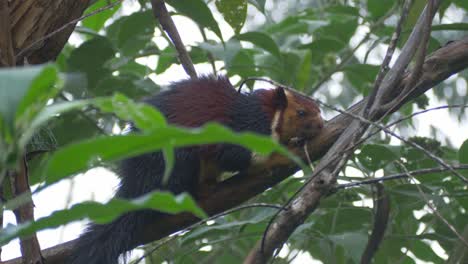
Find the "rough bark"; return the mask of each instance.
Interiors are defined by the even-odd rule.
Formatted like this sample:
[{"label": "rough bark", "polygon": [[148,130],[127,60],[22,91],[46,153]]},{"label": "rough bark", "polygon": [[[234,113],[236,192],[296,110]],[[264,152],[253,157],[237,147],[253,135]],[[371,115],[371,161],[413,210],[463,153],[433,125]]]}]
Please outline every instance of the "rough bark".
[{"label": "rough bark", "polygon": [[380,245],[383,240],[385,232],[388,222],[390,214],[390,199],[387,193],[385,192],[384,185],[379,183],[375,185],[376,189],[376,196],[374,199],[374,206],[375,210],[374,217],[374,221],[372,231],[369,237],[368,242],[364,251],[361,257],[361,264],[367,264],[372,263],[372,260],[378,249]]},{"label": "rough bark", "polygon": [[[90,0],[57,0],[53,1],[35,0],[15,0],[10,2],[10,25],[12,32],[13,48],[16,58],[17,64],[22,64],[26,58],[28,64],[40,64],[49,61],[54,61],[66,43],[74,29],[76,24],[70,24],[69,22],[81,16],[90,3]],[[70,25],[63,30],[47,38],[43,38],[66,24]]]},{"label": "rough bark", "polygon": [[[23,263],[38,264],[42,264],[43,262],[40,245],[38,240],[36,234],[34,234],[28,237],[24,237],[20,238],[20,244],[21,254],[23,259]],[[28,170],[25,158],[21,160],[19,167],[17,171],[11,174],[10,180],[13,198],[26,193],[31,193],[28,176]],[[17,208],[13,210],[17,223],[20,224],[32,221],[34,220],[34,205],[30,194],[26,202]]]}]

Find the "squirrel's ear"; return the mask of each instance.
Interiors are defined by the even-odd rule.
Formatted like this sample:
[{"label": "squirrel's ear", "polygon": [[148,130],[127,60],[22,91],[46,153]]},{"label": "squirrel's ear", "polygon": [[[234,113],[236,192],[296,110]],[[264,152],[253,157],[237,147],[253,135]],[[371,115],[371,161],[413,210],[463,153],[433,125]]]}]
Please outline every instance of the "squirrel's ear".
[{"label": "squirrel's ear", "polygon": [[286,108],[288,104],[288,100],[286,95],[285,90],[283,87],[278,87],[274,89],[273,103],[276,109],[284,109]]}]

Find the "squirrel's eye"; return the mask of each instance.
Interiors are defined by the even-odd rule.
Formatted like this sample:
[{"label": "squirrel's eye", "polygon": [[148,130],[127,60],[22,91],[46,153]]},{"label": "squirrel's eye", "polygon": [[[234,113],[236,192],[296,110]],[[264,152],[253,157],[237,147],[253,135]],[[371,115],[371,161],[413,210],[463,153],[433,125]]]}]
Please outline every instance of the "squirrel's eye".
[{"label": "squirrel's eye", "polygon": [[298,109],[297,114],[299,117],[304,117],[306,114],[307,113],[303,110],[299,110]]}]

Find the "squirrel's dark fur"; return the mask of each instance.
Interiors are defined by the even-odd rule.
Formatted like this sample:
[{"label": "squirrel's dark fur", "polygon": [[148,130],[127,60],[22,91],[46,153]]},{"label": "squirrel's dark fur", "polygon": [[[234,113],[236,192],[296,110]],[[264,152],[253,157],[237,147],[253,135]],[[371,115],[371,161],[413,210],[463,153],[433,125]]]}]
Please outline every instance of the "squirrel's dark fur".
[{"label": "squirrel's dark fur", "polygon": [[[270,135],[281,143],[287,145],[291,139],[310,139],[319,132],[323,125],[318,106],[310,99],[280,87],[269,90],[258,90],[249,94],[238,93],[232,86],[226,77],[209,76],[194,80],[186,80],[173,84],[171,88],[144,101],[155,107],[164,114],[169,123],[186,127],[198,127],[208,122],[218,122],[236,131],[249,131],[265,135]],[[161,152],[150,153],[123,160],[120,166],[121,183],[115,197],[124,198],[135,198],[156,189],[166,189],[176,194],[185,191],[197,198],[197,188],[216,180],[216,175],[207,176],[203,167],[208,162],[220,172],[246,171],[254,160],[251,151],[242,147],[230,144],[215,144],[175,149],[175,164],[167,184],[163,188],[161,181],[164,170],[164,160]],[[156,220],[162,214],[156,211],[144,210],[125,214],[109,224],[91,224],[78,240],[70,264],[117,264],[119,255],[133,248],[138,242],[136,235],[145,224]]]}]

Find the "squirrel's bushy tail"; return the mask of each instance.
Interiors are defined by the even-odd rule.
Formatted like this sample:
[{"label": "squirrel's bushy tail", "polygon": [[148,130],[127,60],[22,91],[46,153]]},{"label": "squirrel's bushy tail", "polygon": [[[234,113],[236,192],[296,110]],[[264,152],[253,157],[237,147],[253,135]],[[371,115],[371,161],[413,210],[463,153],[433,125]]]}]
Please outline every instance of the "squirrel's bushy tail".
[{"label": "squirrel's bushy tail", "polygon": [[155,212],[140,211],[126,214],[111,223],[105,224],[90,224],[85,232],[80,237],[74,247],[73,253],[68,262],[70,264],[117,264],[120,255],[132,249],[136,246],[136,236],[141,233],[141,229],[149,219],[154,220],[157,216],[163,214]]},{"label": "squirrel's bushy tail", "polygon": [[[139,238],[144,232],[145,225],[157,221],[164,213],[152,210],[141,210],[122,215],[121,217],[107,224],[90,224],[86,231],[81,235],[74,247],[73,253],[67,264],[117,264],[120,255],[138,246],[141,241]],[[177,194],[183,191],[187,191],[192,192],[198,181],[199,163],[198,156],[189,148],[184,148],[175,150],[176,159],[175,164],[168,182],[167,186],[163,186],[161,182],[164,171],[164,159],[161,152],[146,154],[127,159],[121,162],[119,174],[121,177],[121,185],[115,197],[126,199],[135,198],[157,189],[165,189]]]}]

